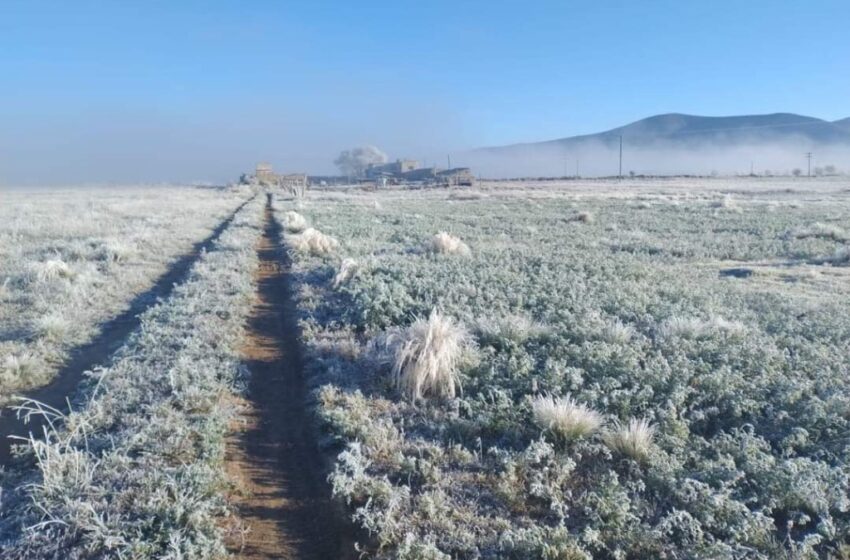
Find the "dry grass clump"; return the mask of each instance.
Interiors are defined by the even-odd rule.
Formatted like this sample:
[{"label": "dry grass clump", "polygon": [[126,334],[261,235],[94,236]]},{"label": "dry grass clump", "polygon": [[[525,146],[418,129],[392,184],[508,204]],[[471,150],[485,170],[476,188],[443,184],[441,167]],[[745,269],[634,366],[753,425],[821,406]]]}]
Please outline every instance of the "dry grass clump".
[{"label": "dry grass clump", "polygon": [[647,459],[656,430],[646,419],[631,419],[627,425],[623,426],[618,422],[611,431],[607,432],[603,438],[606,444],[614,451],[638,461],[643,461]]},{"label": "dry grass clump", "polygon": [[741,213],[744,210],[739,206],[737,202],[732,196],[727,194],[722,199],[714,201],[711,206],[716,209],[729,211]]},{"label": "dry grass clump", "polygon": [[292,233],[298,233],[304,231],[307,227],[307,222],[304,216],[294,211],[287,211],[284,215],[283,221],[285,229]]},{"label": "dry grass clump", "polygon": [[830,263],[836,265],[845,265],[850,264],[850,247],[845,246],[837,249],[833,255],[829,260]]},{"label": "dry grass clump", "polygon": [[721,317],[713,317],[709,320],[693,317],[681,317],[675,316],[667,319],[660,327],[658,332],[664,338],[672,338],[676,337],[690,339],[696,339],[708,337],[715,333],[723,333],[729,335],[743,335],[746,331],[746,326],[741,322],[727,320]]},{"label": "dry grass clump", "polygon": [[389,344],[394,347],[393,379],[396,387],[409,398],[414,401],[429,397],[454,397],[460,388],[459,365],[465,350],[473,344],[471,336],[464,326],[436,310],[432,311],[427,319],[419,318],[410,327],[391,337]]},{"label": "dry grass clump", "polygon": [[605,341],[615,344],[625,344],[632,340],[635,335],[636,331],[631,325],[626,325],[618,320],[607,323],[603,329],[602,334]]},{"label": "dry grass clump", "polygon": [[116,263],[123,263],[129,261],[139,250],[134,243],[121,240],[113,240],[102,244],[98,251],[97,257],[101,260]]},{"label": "dry grass clump", "polygon": [[5,356],[0,367],[0,384],[7,385],[5,384],[16,383],[23,379],[31,378],[37,373],[38,365],[38,360],[32,355],[28,353],[22,353],[20,354],[12,354]]},{"label": "dry grass clump", "polygon": [[571,396],[557,397],[549,395],[541,395],[534,398],[532,402],[532,409],[534,420],[538,426],[568,440],[573,440],[590,435],[599,429],[603,420],[600,414],[586,405],[575,401]]},{"label": "dry grass clump", "polygon": [[333,280],[333,288],[338,288],[349,281],[350,281],[359,269],[359,264],[355,259],[349,258],[344,258],[341,263],[338,271]]},{"label": "dry grass clump", "polygon": [[485,198],[485,194],[479,191],[454,191],[447,196],[448,200],[463,201],[469,201],[480,200]]},{"label": "dry grass clump", "polygon": [[48,340],[60,342],[65,338],[72,328],[72,323],[68,319],[58,312],[52,312],[39,318],[34,321],[34,330],[42,337]]},{"label": "dry grass clump", "polygon": [[339,246],[339,242],[333,237],[327,235],[313,228],[308,228],[301,233],[297,235],[289,237],[289,243],[292,248],[298,252],[307,253],[318,256],[326,255],[331,253]]},{"label": "dry grass clump", "polygon": [[4,301],[11,296],[11,288],[9,287],[10,283],[10,278],[7,277],[0,285],[0,301]]},{"label": "dry grass clump", "polygon": [[793,230],[789,232],[791,236],[798,239],[815,238],[831,239],[835,241],[844,241],[850,239],[850,235],[843,229],[835,225],[827,224],[817,222],[809,226]]},{"label": "dry grass clump", "polygon": [[574,221],[587,224],[595,223],[595,218],[594,214],[589,211],[580,211],[574,215],[571,219],[571,221]]},{"label": "dry grass clump", "polygon": [[471,253],[470,249],[461,239],[446,232],[439,232],[432,237],[427,247],[430,252],[438,254],[448,254],[464,256],[469,256]]},{"label": "dry grass clump", "polygon": [[37,279],[42,282],[46,282],[61,279],[72,279],[75,275],[74,271],[65,262],[58,258],[54,259],[50,259],[42,263],[38,263],[34,266]]},{"label": "dry grass clump", "polygon": [[509,315],[496,319],[489,318],[478,321],[477,327],[478,335],[482,341],[498,344],[502,341],[508,340],[520,345],[528,340],[545,334],[549,332],[547,326],[541,324],[524,315]]}]

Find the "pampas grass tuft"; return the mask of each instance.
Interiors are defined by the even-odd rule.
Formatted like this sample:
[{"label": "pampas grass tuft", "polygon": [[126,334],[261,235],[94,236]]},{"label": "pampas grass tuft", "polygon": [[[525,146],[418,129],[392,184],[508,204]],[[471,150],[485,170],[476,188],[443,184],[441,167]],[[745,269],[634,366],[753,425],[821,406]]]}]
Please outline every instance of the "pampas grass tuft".
[{"label": "pampas grass tuft", "polygon": [[393,377],[396,387],[409,398],[414,401],[429,397],[446,397],[453,398],[460,387],[458,367],[464,352],[472,345],[471,336],[465,328],[453,319],[433,310],[427,319],[419,318],[409,327],[398,334],[393,335],[388,342],[394,349]]},{"label": "pampas grass tuft", "polygon": [[300,234],[288,237],[289,245],[298,252],[307,253],[318,256],[326,255],[331,253],[339,246],[339,242],[334,238],[323,233],[313,228],[308,228]]},{"label": "pampas grass tuft", "polygon": [[283,220],[285,229],[292,233],[296,233],[304,231],[307,226],[307,222],[304,216],[294,211],[287,211],[284,216]]},{"label": "pampas grass tuft", "polygon": [[344,258],[341,263],[339,270],[335,276],[332,284],[334,289],[338,288],[349,281],[356,274],[359,269],[359,265],[357,261],[351,258]]},{"label": "pampas grass tuft", "polygon": [[432,237],[427,248],[431,252],[438,254],[448,254],[464,256],[469,256],[471,252],[469,247],[457,237],[445,232],[440,232]]},{"label": "pampas grass tuft", "polygon": [[602,417],[599,413],[587,406],[577,402],[571,396],[557,397],[549,395],[542,395],[535,398],[532,402],[532,410],[534,419],[538,426],[568,440],[572,440],[587,436],[595,432],[602,423]]},{"label": "pampas grass tuft", "polygon": [[627,425],[623,426],[617,423],[612,430],[605,434],[604,439],[605,443],[614,451],[622,454],[638,461],[644,461],[648,456],[656,430],[646,419],[631,419]]}]

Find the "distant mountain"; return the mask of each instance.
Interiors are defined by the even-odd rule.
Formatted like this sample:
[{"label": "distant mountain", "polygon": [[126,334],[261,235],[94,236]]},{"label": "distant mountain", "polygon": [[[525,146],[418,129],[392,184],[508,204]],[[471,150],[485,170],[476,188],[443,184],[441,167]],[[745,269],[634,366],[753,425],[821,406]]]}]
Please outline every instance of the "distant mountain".
[{"label": "distant mountain", "polygon": [[833,124],[838,126],[846,130],[850,131],[850,118],[847,118],[839,120],[833,122]]},{"label": "distant mountain", "polygon": [[503,154],[511,152],[523,152],[540,148],[572,149],[595,145],[612,148],[618,145],[621,135],[625,144],[634,147],[676,147],[687,148],[711,145],[719,147],[724,146],[774,144],[823,145],[850,145],[850,118],[832,122],[811,117],[787,113],[720,117],[710,117],[671,113],[649,117],[618,128],[595,134],[576,136],[541,142],[485,148],[478,151],[493,154]]}]

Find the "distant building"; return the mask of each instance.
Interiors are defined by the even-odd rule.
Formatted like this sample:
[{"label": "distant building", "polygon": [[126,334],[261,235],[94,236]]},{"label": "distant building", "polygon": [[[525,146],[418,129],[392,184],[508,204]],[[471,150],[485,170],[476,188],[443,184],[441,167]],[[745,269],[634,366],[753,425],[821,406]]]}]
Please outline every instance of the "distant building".
[{"label": "distant building", "polygon": [[442,170],[435,167],[419,167],[419,162],[415,160],[400,159],[393,162],[382,164],[372,164],[366,170],[366,180],[382,184],[419,183],[424,183],[448,186],[473,186],[474,178],[469,168],[457,168]]},{"label": "distant building", "polygon": [[256,165],[255,176],[255,180],[262,185],[273,185],[276,181],[276,176],[270,163],[259,163]]},{"label": "distant building", "polygon": [[265,186],[280,187],[288,191],[295,189],[305,189],[308,184],[308,179],[306,174],[297,173],[295,174],[279,174],[275,173],[272,166],[268,163],[257,163],[254,175],[243,175],[239,181],[245,184],[249,184]]},{"label": "distant building", "polygon": [[399,159],[394,162],[379,164],[370,164],[365,171],[366,178],[372,180],[379,179],[383,177],[399,177],[403,174],[417,169],[419,165],[418,161],[406,159]]}]

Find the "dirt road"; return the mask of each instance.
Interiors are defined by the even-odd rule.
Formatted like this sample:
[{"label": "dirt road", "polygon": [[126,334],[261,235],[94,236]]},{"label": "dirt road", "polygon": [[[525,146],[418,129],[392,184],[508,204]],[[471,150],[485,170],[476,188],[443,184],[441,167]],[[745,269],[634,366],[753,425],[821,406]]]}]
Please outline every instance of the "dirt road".
[{"label": "dirt road", "polygon": [[241,403],[244,413],[229,439],[226,457],[228,473],[238,488],[233,498],[243,530],[242,535],[231,535],[228,545],[232,553],[246,559],[332,559],[353,557],[351,542],[334,509],[322,469],[322,463],[310,426],[310,414],[306,406],[306,388],[298,345],[296,313],[289,291],[287,257],[282,245],[282,231],[267,206],[264,233],[257,249],[260,263],[256,273],[257,295],[248,326],[248,337],[242,353],[251,373],[248,395]]}]

